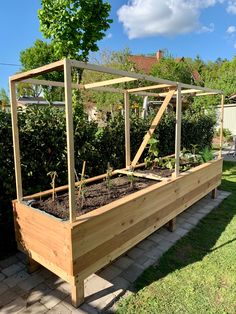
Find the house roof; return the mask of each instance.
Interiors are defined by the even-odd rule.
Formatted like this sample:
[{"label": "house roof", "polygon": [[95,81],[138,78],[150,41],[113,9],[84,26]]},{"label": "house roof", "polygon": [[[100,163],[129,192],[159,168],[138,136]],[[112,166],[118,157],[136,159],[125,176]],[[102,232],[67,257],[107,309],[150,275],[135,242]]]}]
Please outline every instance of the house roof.
[{"label": "house roof", "polygon": [[151,57],[139,55],[130,55],[129,57],[129,61],[133,62],[135,65],[136,69],[142,71],[146,73],[150,73],[151,70],[153,65],[157,63],[157,58],[155,57]]}]

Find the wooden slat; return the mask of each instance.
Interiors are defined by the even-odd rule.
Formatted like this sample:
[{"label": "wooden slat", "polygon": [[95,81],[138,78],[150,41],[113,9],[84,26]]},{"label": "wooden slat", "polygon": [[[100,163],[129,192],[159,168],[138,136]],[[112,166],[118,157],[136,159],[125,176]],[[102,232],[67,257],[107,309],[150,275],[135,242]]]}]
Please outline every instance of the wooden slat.
[{"label": "wooden slat", "polygon": [[124,77],[120,77],[122,78],[117,78],[103,81],[97,82],[86,84],[84,86],[85,89],[89,89],[94,88],[106,86],[115,84],[128,82],[137,80],[136,78]]},{"label": "wooden slat", "polygon": [[58,70],[63,70],[64,61],[62,60],[55,62],[38,68],[24,72],[17,74],[14,75],[10,77],[10,80],[13,81],[17,82],[18,81],[40,75],[50,72]]},{"label": "wooden slat", "polygon": [[16,89],[16,84],[10,80],[9,84],[10,88],[10,92],[11,112],[12,125],[13,141],[14,159],[15,173],[16,187],[17,201],[21,201],[23,197],[22,183],[21,166],[20,155],[19,134],[18,124],[17,111]]},{"label": "wooden slat", "polygon": [[129,167],[131,162],[130,149],[130,109],[129,96],[128,92],[125,92],[124,96],[124,100],[125,118],[125,151],[126,163],[126,167]]},{"label": "wooden slat", "polygon": [[[49,86],[60,87],[65,87],[65,86],[64,82],[52,81],[48,80],[30,79],[25,79],[27,80],[23,80],[22,82],[35,85]],[[90,89],[94,89],[94,90],[102,92],[119,93],[124,93],[125,91],[125,90],[120,88],[102,87],[90,87]],[[72,82],[71,86],[73,89],[77,89],[86,90],[85,85],[73,83]]]},{"label": "wooden slat", "polygon": [[171,85],[167,84],[157,84],[159,85],[154,85],[141,87],[137,88],[129,89],[127,89],[127,92],[132,93],[137,92],[150,90],[155,89],[160,89],[168,87],[171,87]]},{"label": "wooden slat", "polygon": [[210,92],[200,93],[199,92],[194,96],[203,96],[214,95],[218,95],[219,93],[214,92]]},{"label": "wooden slat", "polygon": [[115,173],[120,174],[129,175],[133,175],[134,177],[138,177],[143,178],[150,179],[158,181],[167,180],[171,178],[164,178],[160,176],[156,175],[149,173],[151,174],[146,173],[142,173],[133,171],[125,170],[115,170]]},{"label": "wooden slat", "polygon": [[72,102],[71,79],[71,66],[69,61],[65,60],[64,68],[65,84],[65,98],[66,118],[66,122],[67,144],[67,151],[68,173],[69,195],[69,216],[70,222],[71,222],[75,221],[76,217],[75,198],[75,178],[74,171],[75,167],[74,162],[74,144],[73,123]]},{"label": "wooden slat", "polygon": [[221,158],[222,158],[222,154],[223,140],[223,134],[224,118],[224,107],[225,97],[223,94],[221,97],[221,106],[220,123],[220,149],[218,157]]},{"label": "wooden slat", "polygon": [[169,91],[164,101],[152,123],[152,124],[149,130],[145,136],[142,143],[139,148],[131,164],[133,168],[135,166],[139,160],[148,142],[155,130],[157,126],[171,99],[175,92],[175,90],[170,90],[172,91]]},{"label": "wooden slat", "polygon": [[176,109],[176,119],[175,138],[175,172],[174,174],[176,178],[179,174],[179,160],[180,154],[181,136],[181,124],[182,106],[181,90],[181,86],[179,83],[177,89]]}]

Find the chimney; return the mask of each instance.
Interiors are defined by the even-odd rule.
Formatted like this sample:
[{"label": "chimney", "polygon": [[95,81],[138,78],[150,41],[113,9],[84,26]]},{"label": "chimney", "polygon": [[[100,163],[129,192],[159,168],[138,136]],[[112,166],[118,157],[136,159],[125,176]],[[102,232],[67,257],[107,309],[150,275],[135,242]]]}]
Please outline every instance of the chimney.
[{"label": "chimney", "polygon": [[163,52],[160,50],[158,50],[156,54],[157,61],[158,60],[160,60],[163,56]]}]

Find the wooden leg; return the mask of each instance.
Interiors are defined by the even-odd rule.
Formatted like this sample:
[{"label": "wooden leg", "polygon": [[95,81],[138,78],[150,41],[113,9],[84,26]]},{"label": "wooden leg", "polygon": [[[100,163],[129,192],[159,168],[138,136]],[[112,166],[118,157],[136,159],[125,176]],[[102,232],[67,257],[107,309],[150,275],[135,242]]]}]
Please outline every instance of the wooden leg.
[{"label": "wooden leg", "polygon": [[40,264],[38,263],[30,257],[28,255],[27,268],[28,273],[30,273],[30,274],[34,272],[40,268]]},{"label": "wooden leg", "polygon": [[216,198],[218,193],[217,188],[216,188],[212,190],[211,195],[212,199],[215,199]]},{"label": "wooden leg", "polygon": [[176,229],[176,217],[174,218],[168,222],[168,226],[167,227],[170,232],[174,232]]},{"label": "wooden leg", "polygon": [[83,281],[79,281],[76,285],[72,285],[71,288],[71,297],[72,305],[77,308],[80,305],[84,302],[84,281],[82,280]]}]

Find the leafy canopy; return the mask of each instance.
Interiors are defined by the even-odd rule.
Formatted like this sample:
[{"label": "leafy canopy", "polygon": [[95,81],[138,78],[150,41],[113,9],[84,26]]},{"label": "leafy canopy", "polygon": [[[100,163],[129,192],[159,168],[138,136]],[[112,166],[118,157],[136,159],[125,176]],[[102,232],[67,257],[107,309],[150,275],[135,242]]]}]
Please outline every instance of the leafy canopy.
[{"label": "leafy canopy", "polygon": [[109,24],[113,21],[109,17],[109,13],[111,6],[108,2],[103,3],[103,0],[41,0],[42,7],[38,12],[40,23],[40,28],[45,38],[51,39],[55,49],[56,56],[60,59],[66,57],[83,61],[88,61],[89,51],[98,51],[97,41],[101,40],[105,35],[105,31],[109,28]]}]

